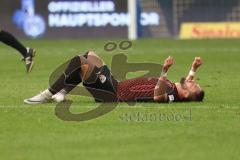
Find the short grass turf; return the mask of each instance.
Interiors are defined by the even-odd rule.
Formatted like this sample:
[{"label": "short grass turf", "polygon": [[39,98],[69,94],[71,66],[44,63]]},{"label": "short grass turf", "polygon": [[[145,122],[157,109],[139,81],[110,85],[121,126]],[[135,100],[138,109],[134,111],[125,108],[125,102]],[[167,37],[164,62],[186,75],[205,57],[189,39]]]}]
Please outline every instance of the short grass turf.
[{"label": "short grass turf", "polygon": [[[34,41],[23,41],[28,46],[34,46],[37,50],[36,61],[33,72],[27,75],[23,64],[16,51],[0,43],[0,71],[1,75],[0,104],[0,159],[11,160],[64,160],[68,159],[75,160],[83,159],[87,160],[126,159],[134,160],[182,159],[196,160],[229,159],[239,159],[240,155],[239,149],[240,141],[240,98],[239,93],[240,83],[240,40],[188,40],[184,41],[176,40],[141,40],[133,42],[132,48],[125,51],[117,50],[110,52],[104,51],[103,47],[107,40],[38,40]],[[165,104],[139,103],[134,106],[130,106],[125,103],[119,104],[115,110],[99,118],[84,122],[71,122],[61,120],[55,116],[55,103],[32,106],[23,104],[23,99],[28,98],[45,89],[48,85],[48,77],[57,66],[76,54],[83,53],[88,49],[96,51],[110,66],[112,56],[119,53],[125,53],[128,57],[129,63],[144,62],[152,62],[161,63],[169,54],[174,57],[175,63],[169,73],[169,79],[176,81],[188,73],[192,61],[195,56],[201,56],[204,63],[197,74],[199,82],[207,93],[203,103],[177,103]],[[91,99],[77,96],[70,96],[67,98],[74,101],[71,110],[74,114],[93,109],[97,106]],[[135,118],[138,114],[142,118]],[[149,115],[156,115],[156,119]],[[117,43],[121,40],[113,40]],[[130,77],[136,76],[131,73]]]}]

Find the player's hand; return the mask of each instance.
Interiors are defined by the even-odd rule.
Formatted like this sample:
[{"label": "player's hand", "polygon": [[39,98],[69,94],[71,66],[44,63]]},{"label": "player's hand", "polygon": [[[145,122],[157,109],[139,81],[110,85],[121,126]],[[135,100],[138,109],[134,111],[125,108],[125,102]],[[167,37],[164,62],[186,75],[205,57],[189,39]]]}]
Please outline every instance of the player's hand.
[{"label": "player's hand", "polygon": [[169,69],[173,64],[173,57],[170,56],[165,60],[163,68],[164,67],[165,69]]},{"label": "player's hand", "polygon": [[195,58],[192,64],[192,68],[194,71],[198,70],[196,69],[202,65],[202,62],[201,57],[195,57]]}]

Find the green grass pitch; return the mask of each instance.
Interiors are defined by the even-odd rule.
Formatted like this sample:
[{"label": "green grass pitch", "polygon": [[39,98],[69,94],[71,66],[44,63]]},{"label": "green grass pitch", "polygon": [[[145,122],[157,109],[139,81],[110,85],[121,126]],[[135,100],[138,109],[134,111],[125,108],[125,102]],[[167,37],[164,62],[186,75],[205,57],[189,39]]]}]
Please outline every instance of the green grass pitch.
[{"label": "green grass pitch", "polygon": [[[240,131],[240,62],[240,40],[187,40],[183,41],[177,40],[140,40],[133,43],[133,47],[126,51],[117,50],[110,52],[105,52],[103,47],[107,40],[38,40],[23,42],[29,46],[34,46],[37,50],[36,62],[32,73],[27,75],[23,64],[16,51],[0,43],[0,75],[0,159],[11,160],[77,160],[81,159],[88,160],[104,160],[109,159],[122,160],[127,159],[134,160],[185,159],[194,160],[217,159],[239,159]],[[195,56],[201,56],[204,63],[197,74],[200,84],[204,86],[206,94],[204,102],[200,103],[177,103],[165,104],[139,103],[134,106],[130,106],[125,103],[120,104],[115,110],[99,118],[85,122],[69,122],[58,119],[54,113],[56,103],[32,106],[23,104],[23,99],[33,96],[46,88],[48,84],[48,77],[57,66],[76,54],[89,50],[95,50],[110,66],[112,55],[119,53],[124,53],[128,55],[129,62],[154,62],[161,63],[169,54],[174,57],[174,64],[169,73],[169,79],[176,81],[188,73],[192,61]],[[96,104],[89,98],[74,96],[67,96],[74,101],[71,111],[77,113],[95,108]],[[185,115],[189,118],[177,120],[168,119],[154,120],[148,119],[144,121],[128,118],[137,113],[142,115],[159,113],[167,115]],[[135,75],[130,73],[130,77]]]}]

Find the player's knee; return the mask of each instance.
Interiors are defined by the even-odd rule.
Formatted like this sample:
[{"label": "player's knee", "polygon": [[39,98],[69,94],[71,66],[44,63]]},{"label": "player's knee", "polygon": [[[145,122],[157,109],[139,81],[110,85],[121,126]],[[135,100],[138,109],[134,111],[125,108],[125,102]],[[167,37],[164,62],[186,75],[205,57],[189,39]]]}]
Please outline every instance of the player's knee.
[{"label": "player's knee", "polygon": [[98,55],[93,51],[88,51],[88,55],[98,57]]},{"label": "player's knee", "polygon": [[85,54],[81,55],[78,56],[83,57],[87,59],[90,57],[88,56],[92,57],[96,57],[94,58],[100,59],[98,55],[93,51],[89,50],[91,51],[87,51]]}]

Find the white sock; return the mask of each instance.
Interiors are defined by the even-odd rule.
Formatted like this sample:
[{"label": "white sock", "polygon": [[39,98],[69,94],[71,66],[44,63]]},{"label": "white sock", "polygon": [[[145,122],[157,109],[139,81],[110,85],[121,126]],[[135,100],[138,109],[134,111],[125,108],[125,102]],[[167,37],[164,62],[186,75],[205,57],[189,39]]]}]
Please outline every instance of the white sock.
[{"label": "white sock", "polygon": [[57,93],[56,94],[52,96],[52,99],[56,102],[61,102],[65,100],[65,97],[67,93],[63,88],[62,90]]},{"label": "white sock", "polygon": [[53,95],[47,88],[46,90],[41,93],[46,97],[46,98],[51,99],[51,98]]}]

